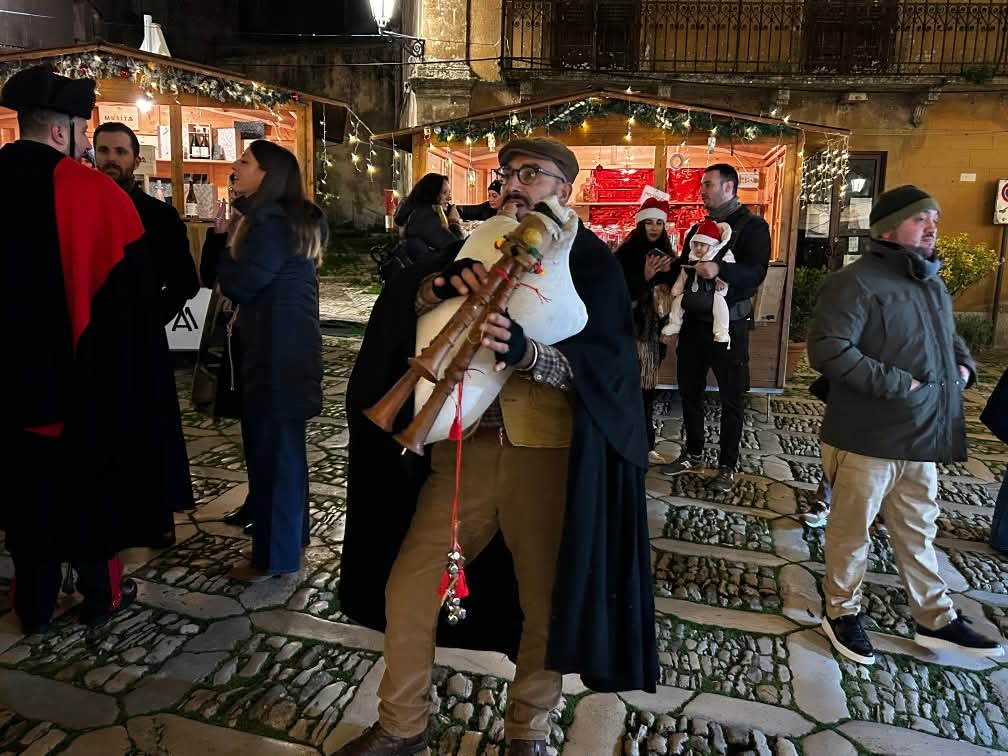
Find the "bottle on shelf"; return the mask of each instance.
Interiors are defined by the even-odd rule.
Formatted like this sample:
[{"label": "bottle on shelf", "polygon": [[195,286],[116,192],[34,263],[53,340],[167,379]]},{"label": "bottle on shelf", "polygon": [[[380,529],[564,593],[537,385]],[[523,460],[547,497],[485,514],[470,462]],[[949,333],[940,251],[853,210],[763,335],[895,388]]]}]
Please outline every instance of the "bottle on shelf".
[{"label": "bottle on shelf", "polygon": [[210,147],[209,140],[205,132],[201,132],[200,136],[201,156],[205,159],[211,159],[211,151]]},{"label": "bottle on shelf", "polygon": [[161,180],[154,181],[154,192],[153,196],[158,200],[165,203],[165,197],[164,190]]},{"label": "bottle on shelf", "polygon": [[185,199],[185,216],[191,218],[195,218],[198,214],[198,202],[195,194],[193,181],[190,179],[188,192]]}]

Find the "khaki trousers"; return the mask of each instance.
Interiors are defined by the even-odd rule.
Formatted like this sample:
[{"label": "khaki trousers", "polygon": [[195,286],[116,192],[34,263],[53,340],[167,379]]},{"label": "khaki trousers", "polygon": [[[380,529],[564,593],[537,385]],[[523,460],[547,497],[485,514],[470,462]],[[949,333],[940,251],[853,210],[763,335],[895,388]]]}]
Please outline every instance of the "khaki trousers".
[{"label": "khaki trousers", "polygon": [[882,511],[901,578],[908,596],[915,623],[929,629],[938,629],[957,617],[944,580],[940,576],[933,542],[937,531],[937,469],[935,463],[880,459],[838,449],[822,443],[823,470],[833,487],[831,511],[826,525],[824,590],[827,614],[832,619],[861,611],[862,586],[870,544],[869,529],[878,514]]},{"label": "khaki trousers", "polygon": [[[524,621],[514,682],[509,689],[505,728],[508,739],[544,740],[550,729],[549,712],[559,704],[562,691],[562,675],[544,668],[553,587],[566,501],[567,449],[536,449],[513,446],[496,431],[482,430],[464,442],[462,467],[459,541],[466,559],[473,560],[489,543],[500,528],[513,557]],[[434,445],[431,474],[420,493],[417,509],[386,586],[385,672],[379,687],[379,720],[383,729],[395,736],[412,737],[425,731],[430,711],[430,693],[440,599],[437,593],[450,545],[450,519],[455,479],[455,443],[445,441]]]}]

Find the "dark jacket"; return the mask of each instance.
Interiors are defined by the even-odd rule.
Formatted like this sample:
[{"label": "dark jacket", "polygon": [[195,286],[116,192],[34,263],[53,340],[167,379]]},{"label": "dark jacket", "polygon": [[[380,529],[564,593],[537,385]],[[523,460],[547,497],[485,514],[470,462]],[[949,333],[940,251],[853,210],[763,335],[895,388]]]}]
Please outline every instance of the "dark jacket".
[{"label": "dark jacket", "polygon": [[[732,228],[732,238],[721,252],[725,254],[729,249],[733,254],[735,263],[719,262],[720,270],[719,277],[729,285],[726,301],[729,307],[752,300],[766,276],[769,263],[771,238],[768,225],[764,219],[753,214],[743,205],[725,220]],[[695,272],[688,269],[683,304],[686,318],[713,322],[713,311],[714,281],[701,279],[698,283],[698,292],[692,292]],[[694,231],[686,235],[678,264],[688,263],[690,244]],[[751,306],[745,306],[730,311],[732,320],[748,318],[751,313]],[[670,273],[678,277],[679,267],[674,265]]]},{"label": "dark jacket", "polygon": [[980,419],[996,437],[1008,445],[1008,369],[1002,375],[996,387],[990,396]]},{"label": "dark jacket", "polygon": [[[599,690],[654,689],[657,677],[653,596],[643,481],[647,451],[628,294],[613,255],[600,240],[582,226],[569,256],[574,284],[590,315],[584,331],[556,345],[571,364],[575,378],[571,396],[574,427],[568,467],[568,505],[556,579],[546,668],[579,673],[587,686]],[[385,629],[384,587],[416,506],[417,495],[429,470],[429,458],[401,453],[401,446],[362,415],[403,375],[407,356],[415,354],[415,290],[425,275],[438,270],[451,258],[446,255],[411,267],[389,282],[376,302],[347,388],[347,414],[350,433],[346,527],[339,592],[342,611],[369,628]],[[467,565],[469,617],[453,628],[442,619],[438,629],[438,645],[499,650],[515,659],[522,622],[510,553],[499,532],[493,542]],[[399,429],[412,418],[413,403],[408,400],[394,423]]]},{"label": "dark jacket", "polygon": [[227,233],[218,233],[211,229],[206,235],[200,257],[199,276],[203,286],[211,289],[216,285],[218,277],[218,268],[221,257],[225,255],[227,237]]},{"label": "dark jacket", "polygon": [[497,215],[498,211],[492,208],[488,200],[478,205],[456,206],[462,221],[485,221],[490,219]]},{"label": "dark jacket", "polygon": [[[218,274],[221,292],[240,306],[239,321],[242,337],[241,375],[243,415],[268,414],[282,418],[304,420],[321,413],[322,362],[318,288],[315,263],[294,250],[292,229],[282,208],[275,202],[252,208],[247,198],[234,203],[249,224],[236,261],[227,252],[221,255]],[[319,210],[319,221],[325,241],[326,224]]]},{"label": "dark jacket", "polygon": [[[822,427],[822,441],[840,449],[878,458],[917,461],[950,461],[966,459],[965,426],[962,393],[964,387],[957,365],[965,365],[975,377],[975,366],[966,344],[955,330],[951,299],[939,275],[920,272],[920,257],[912,250],[874,239],[859,260],[828,277],[818,299],[807,340],[810,364],[829,380],[829,399]],[[913,378],[924,384],[912,393],[910,388]]]},{"label": "dark jacket", "polygon": [[405,203],[399,207],[395,216],[395,221],[400,230],[400,236],[410,242],[410,253],[415,260],[424,258],[434,251],[441,250],[453,244],[463,237],[461,230],[455,227],[445,228],[442,224],[434,205],[424,205],[416,206]]},{"label": "dark jacket", "polygon": [[159,297],[162,322],[166,324],[175,318],[188,300],[196,295],[200,285],[190,248],[186,227],[172,206],[148,195],[137,186],[129,193],[143,224],[148,245],[152,255]]}]

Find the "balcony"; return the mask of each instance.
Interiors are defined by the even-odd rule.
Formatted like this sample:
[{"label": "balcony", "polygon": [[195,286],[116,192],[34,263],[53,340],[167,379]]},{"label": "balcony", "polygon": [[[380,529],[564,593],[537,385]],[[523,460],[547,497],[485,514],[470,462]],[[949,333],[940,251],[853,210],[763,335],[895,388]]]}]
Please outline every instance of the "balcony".
[{"label": "balcony", "polygon": [[1008,74],[1008,2],[928,0],[919,3],[902,0],[502,0],[502,69],[506,75],[567,71],[637,76],[710,74],[771,77],[818,76],[921,77],[962,76],[977,83]]}]

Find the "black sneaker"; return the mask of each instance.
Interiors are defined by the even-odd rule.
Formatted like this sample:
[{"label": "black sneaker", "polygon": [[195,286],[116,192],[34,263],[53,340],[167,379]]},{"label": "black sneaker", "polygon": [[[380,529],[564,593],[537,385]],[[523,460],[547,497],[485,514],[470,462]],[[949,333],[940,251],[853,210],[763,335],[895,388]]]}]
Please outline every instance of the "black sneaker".
[{"label": "black sneaker", "polygon": [[866,665],[871,665],[875,663],[874,649],[863,627],[860,613],[842,616],[836,619],[824,617],[821,624],[823,630],[833,646],[841,655],[853,661]]},{"label": "black sneaker", "polygon": [[999,657],[1004,655],[1004,649],[998,641],[989,639],[981,635],[969,627],[971,620],[965,617],[959,617],[937,630],[929,630],[917,624],[914,640],[918,644],[928,648],[957,651],[971,656],[984,657]]},{"label": "black sneaker", "polygon": [[138,587],[134,579],[127,577],[122,579],[120,584],[121,598],[118,605],[102,611],[92,611],[86,604],[82,606],[80,614],[80,621],[91,627],[97,627],[106,623],[115,615],[129,607],[137,599]]},{"label": "black sneaker", "polygon": [[726,493],[731,491],[734,484],[735,476],[734,470],[729,467],[721,466],[715,478],[711,481],[710,486],[713,490]]},{"label": "black sneaker", "polygon": [[689,471],[699,471],[703,469],[703,460],[702,455],[693,455],[683,451],[677,459],[669,464],[662,466],[660,470],[661,474],[667,477],[673,477]]}]

